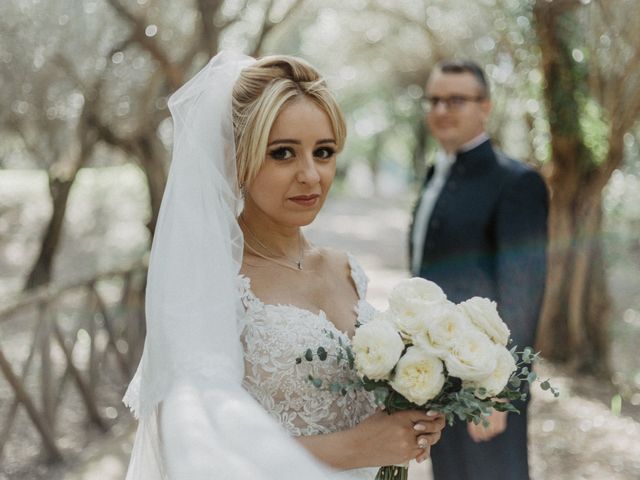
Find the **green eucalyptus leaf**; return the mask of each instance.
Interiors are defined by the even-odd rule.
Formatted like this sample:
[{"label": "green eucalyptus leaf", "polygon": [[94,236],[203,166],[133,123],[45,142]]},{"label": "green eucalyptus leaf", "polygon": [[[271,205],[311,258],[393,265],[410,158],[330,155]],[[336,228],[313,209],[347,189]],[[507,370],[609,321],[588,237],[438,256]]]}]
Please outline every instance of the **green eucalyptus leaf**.
[{"label": "green eucalyptus leaf", "polygon": [[318,357],[321,361],[325,361],[327,358],[328,354],[325,348],[321,346],[317,348],[317,352]]},{"label": "green eucalyptus leaf", "polygon": [[347,347],[346,350],[347,357],[350,369],[353,369],[355,364],[355,357],[350,347]]}]

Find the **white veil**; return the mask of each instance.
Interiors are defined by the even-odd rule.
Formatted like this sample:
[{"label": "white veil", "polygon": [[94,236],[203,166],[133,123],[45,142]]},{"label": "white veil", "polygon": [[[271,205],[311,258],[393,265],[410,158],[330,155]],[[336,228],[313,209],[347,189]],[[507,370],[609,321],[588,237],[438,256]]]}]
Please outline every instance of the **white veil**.
[{"label": "white veil", "polygon": [[214,57],[201,71],[170,98],[169,106],[174,122],[174,139],[172,161],[152,247],[146,295],[147,335],[141,362],[123,400],[140,420],[126,480],[185,479],[309,479],[325,479],[327,474],[304,449],[286,435],[284,431],[241,386],[244,366],[240,337],[243,315],[236,280],[242,262],[243,238],[236,220],[241,201],[237,183],[231,104],[233,87],[242,68],[254,62],[250,57],[224,52]]}]

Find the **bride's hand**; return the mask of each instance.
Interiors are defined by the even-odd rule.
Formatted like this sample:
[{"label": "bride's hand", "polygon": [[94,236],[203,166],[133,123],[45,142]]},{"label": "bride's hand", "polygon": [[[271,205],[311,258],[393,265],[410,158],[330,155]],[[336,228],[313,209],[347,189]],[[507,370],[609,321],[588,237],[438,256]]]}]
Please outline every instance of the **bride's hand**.
[{"label": "bride's hand", "polygon": [[381,411],[369,417],[351,430],[352,439],[367,465],[380,466],[402,464],[414,459],[420,463],[429,457],[431,445],[435,444],[440,438],[441,432],[445,425],[444,417],[440,414],[429,414],[416,410],[410,410],[391,414]]}]

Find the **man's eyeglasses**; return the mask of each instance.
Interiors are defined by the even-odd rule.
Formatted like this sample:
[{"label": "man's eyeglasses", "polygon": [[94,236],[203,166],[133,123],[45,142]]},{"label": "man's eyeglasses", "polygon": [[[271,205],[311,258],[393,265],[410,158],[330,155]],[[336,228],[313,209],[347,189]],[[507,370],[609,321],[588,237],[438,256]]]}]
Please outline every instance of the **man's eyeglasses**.
[{"label": "man's eyeglasses", "polygon": [[423,100],[423,107],[428,112],[435,110],[441,104],[445,107],[447,111],[456,111],[461,109],[469,102],[478,102],[483,100],[487,97],[481,96],[474,96],[454,95],[449,97],[440,97],[436,96],[428,97]]}]

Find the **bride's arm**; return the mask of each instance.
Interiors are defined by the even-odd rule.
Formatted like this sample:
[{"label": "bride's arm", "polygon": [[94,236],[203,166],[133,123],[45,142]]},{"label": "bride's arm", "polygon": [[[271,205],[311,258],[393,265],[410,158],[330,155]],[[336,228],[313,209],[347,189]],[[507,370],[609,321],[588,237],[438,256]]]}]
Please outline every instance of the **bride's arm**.
[{"label": "bride's arm", "polygon": [[[319,460],[332,467],[341,470],[399,464],[415,459],[421,461],[429,456],[430,446],[437,442],[444,427],[444,418],[439,415],[428,415],[423,412],[414,410],[403,412],[398,412],[391,415],[384,412],[379,412],[369,417],[354,428],[334,433],[299,437],[298,441]],[[423,444],[425,448],[418,446]]]}]

